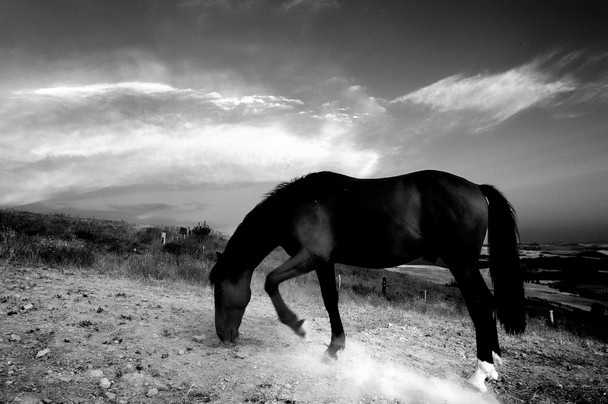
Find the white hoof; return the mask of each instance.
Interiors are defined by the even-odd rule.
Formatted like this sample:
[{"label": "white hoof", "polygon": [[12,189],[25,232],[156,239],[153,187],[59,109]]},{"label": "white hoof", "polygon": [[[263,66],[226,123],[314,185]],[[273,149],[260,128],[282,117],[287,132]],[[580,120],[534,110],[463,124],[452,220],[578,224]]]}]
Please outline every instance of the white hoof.
[{"label": "white hoof", "polygon": [[500,356],[494,352],[492,352],[493,361],[495,365],[497,365],[502,366],[503,364],[502,360]]},{"label": "white hoof", "polygon": [[486,362],[478,361],[478,366],[475,372],[468,380],[469,383],[478,390],[482,392],[487,392],[487,388],[485,385],[485,381],[487,377],[487,371],[482,368],[487,365],[494,366]]},{"label": "white hoof", "polygon": [[[477,368],[475,372],[468,380],[469,383],[477,389],[482,392],[487,392],[487,388],[485,385],[486,380],[498,380],[498,373],[494,365],[490,363],[484,361],[478,360]],[[502,359],[494,352],[492,352],[493,356],[493,362],[498,365],[502,365]]]}]

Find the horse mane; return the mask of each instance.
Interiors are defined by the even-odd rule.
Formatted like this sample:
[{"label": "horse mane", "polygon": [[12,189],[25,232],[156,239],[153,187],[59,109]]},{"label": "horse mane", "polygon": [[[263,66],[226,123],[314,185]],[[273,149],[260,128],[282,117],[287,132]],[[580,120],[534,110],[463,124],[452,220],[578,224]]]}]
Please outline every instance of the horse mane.
[{"label": "horse mane", "polygon": [[336,185],[336,177],[348,178],[328,171],[315,172],[280,183],[276,186],[272,190],[265,194],[261,201],[247,214],[240,225],[236,229],[234,234],[236,234],[240,228],[255,220],[257,215],[264,214],[270,209],[273,215],[276,217],[288,211],[296,203],[312,195],[316,192],[322,190],[328,185]]},{"label": "horse mane", "polygon": [[279,199],[284,199],[284,197],[288,195],[293,193],[294,189],[300,185],[307,176],[303,176],[301,177],[297,177],[291,180],[280,183],[274,188],[270,191],[266,193],[262,199],[256,206],[256,208],[261,206],[265,204],[270,204],[275,202]]},{"label": "horse mane", "polygon": [[266,193],[258,204],[245,216],[243,220],[236,229],[233,235],[237,234],[241,228],[245,227],[256,221],[260,215],[265,215],[270,209],[275,214],[280,214],[288,207],[293,205],[289,202],[295,201],[301,195],[303,187],[302,186],[310,175],[295,178],[289,181],[282,182],[277,185],[270,191]]},{"label": "horse mane", "polygon": [[[302,185],[308,176],[297,177],[289,181],[280,183],[267,193],[263,197],[259,203],[244,217],[243,221],[239,224],[230,238],[226,247],[225,252],[229,252],[231,245],[239,243],[244,235],[254,231],[256,227],[260,229],[264,228],[264,220],[269,217],[279,217],[291,206],[293,206],[292,202],[298,199],[302,192]],[[218,280],[237,275],[238,270],[236,265],[218,266],[223,254],[219,254],[217,263],[212,269],[209,276],[210,281],[213,285]]]}]

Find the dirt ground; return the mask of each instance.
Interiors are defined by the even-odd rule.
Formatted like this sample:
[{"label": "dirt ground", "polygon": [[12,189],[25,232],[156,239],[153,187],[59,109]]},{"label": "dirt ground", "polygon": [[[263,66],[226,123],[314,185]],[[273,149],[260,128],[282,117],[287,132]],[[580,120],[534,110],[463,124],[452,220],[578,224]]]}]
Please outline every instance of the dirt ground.
[{"label": "dirt ground", "polygon": [[471,324],[459,320],[451,322],[412,312],[397,313],[400,320],[393,323],[381,323],[375,314],[378,308],[370,305],[341,303],[342,316],[347,332],[347,347],[337,361],[323,361],[322,354],[329,340],[329,325],[320,297],[299,295],[288,302],[301,317],[307,319],[308,337],[302,340],[278,322],[270,302],[261,289],[255,290],[241,327],[242,335],[237,345],[221,346],[214,332],[212,291],[206,288],[175,284],[132,281],[72,270],[0,266],[0,401],[28,403],[86,403],[90,402],[143,403],[334,403],[608,403],[608,345],[596,341],[557,337],[533,332],[519,338],[500,335],[505,366],[499,368],[500,380],[488,384],[489,393],[478,393],[462,381],[474,371],[474,337]]}]

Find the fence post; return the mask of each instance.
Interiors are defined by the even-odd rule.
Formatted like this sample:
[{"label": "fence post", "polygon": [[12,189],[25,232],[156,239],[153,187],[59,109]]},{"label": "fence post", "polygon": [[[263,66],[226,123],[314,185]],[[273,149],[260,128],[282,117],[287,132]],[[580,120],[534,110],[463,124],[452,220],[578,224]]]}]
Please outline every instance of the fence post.
[{"label": "fence post", "polygon": [[166,243],[166,232],[162,232],[161,235],[161,241],[164,246]]},{"label": "fence post", "polygon": [[554,326],[554,315],[553,310],[549,310],[549,322],[551,326]]},{"label": "fence post", "polygon": [[385,296],[386,296],[386,288],[387,280],[386,276],[383,276],[382,283],[382,295]]}]

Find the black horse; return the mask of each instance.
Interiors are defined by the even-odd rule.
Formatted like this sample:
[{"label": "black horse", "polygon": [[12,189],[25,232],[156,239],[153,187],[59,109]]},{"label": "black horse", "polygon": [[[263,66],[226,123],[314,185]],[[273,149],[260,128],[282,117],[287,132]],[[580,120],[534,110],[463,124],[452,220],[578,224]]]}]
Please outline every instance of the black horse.
[{"label": "black horse", "polygon": [[[478,185],[451,174],[437,171],[423,171],[400,176],[377,179],[357,179],[330,172],[314,173],[277,187],[245,217],[234,233],[209,275],[215,290],[215,320],[217,335],[225,343],[234,342],[239,336],[238,330],[251,294],[250,285],[253,271],[272,250],[281,245],[291,258],[267,275],[265,286],[281,321],[299,335],[304,337],[303,322],[285,305],[278,288],[281,282],[316,270],[324,303],[329,315],[332,334],[326,353],[334,359],[345,346],[345,335],[338,308],[334,262],[369,268],[395,267],[421,257],[431,261],[441,258],[450,269],[463,295],[476,330],[478,369],[470,381],[480,389],[485,390],[484,379],[496,379],[495,362],[501,362],[494,312],[508,333],[523,333],[525,325],[524,290],[518,255],[518,234],[514,210],[501,193],[490,185]],[[490,272],[494,287],[494,298],[476,267],[487,229],[490,246]]]}]

